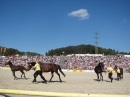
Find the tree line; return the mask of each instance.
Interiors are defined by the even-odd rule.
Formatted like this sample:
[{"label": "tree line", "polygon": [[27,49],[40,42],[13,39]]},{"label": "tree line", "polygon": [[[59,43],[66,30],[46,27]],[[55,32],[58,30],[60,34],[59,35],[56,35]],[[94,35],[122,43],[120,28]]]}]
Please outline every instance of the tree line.
[{"label": "tree line", "polygon": [[0,56],[8,56],[21,55],[26,55],[30,56],[41,55],[35,52],[22,52],[16,49],[12,48],[8,48],[0,46]]},{"label": "tree line", "polygon": [[[59,56],[61,55],[76,54],[95,54],[95,46],[91,45],[88,45],[83,44],[75,46],[70,46],[59,48],[48,50],[45,55],[47,56],[51,56],[55,55]],[[41,54],[34,52],[22,52],[16,49],[12,48],[8,48],[0,46],[0,55],[3,56],[3,55],[6,56],[17,55],[15,54],[22,55],[26,55],[30,56],[41,55]],[[130,51],[129,53],[125,52],[120,52],[117,50],[109,48],[108,49],[100,47],[98,47],[98,54],[110,55],[123,54],[130,55]]]},{"label": "tree line", "polygon": [[[52,49],[47,52],[46,51],[46,55],[50,56],[57,55],[59,56],[60,55],[77,54],[95,54],[95,46],[91,45],[87,45],[83,44],[81,45],[74,46],[70,46],[54,49]],[[109,48],[108,49],[100,47],[98,47],[98,54],[111,55],[121,54],[125,54],[128,55],[129,54],[130,56],[130,51],[129,53],[125,52],[120,52],[117,50]]]}]

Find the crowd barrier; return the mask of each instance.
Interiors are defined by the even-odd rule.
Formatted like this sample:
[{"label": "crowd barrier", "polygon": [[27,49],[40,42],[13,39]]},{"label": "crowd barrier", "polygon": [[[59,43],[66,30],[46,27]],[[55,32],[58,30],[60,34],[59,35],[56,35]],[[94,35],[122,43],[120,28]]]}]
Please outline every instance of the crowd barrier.
[{"label": "crowd barrier", "polygon": [[[66,69],[62,69],[62,71],[69,72],[94,72],[94,70],[75,70],[77,69],[70,70]],[[0,67],[0,69],[10,69],[10,67]]]},{"label": "crowd barrier", "polygon": [[[94,72],[94,70],[78,70],[74,69],[72,70],[66,69],[62,69],[62,71],[67,72]],[[0,69],[10,69],[10,67],[0,67]],[[124,73],[129,73],[125,71],[124,71]],[[116,73],[114,70],[113,73]]]},{"label": "crowd barrier", "polygon": [[94,70],[74,70],[76,69],[72,70],[67,70],[63,69],[62,71],[69,72],[94,72]]}]

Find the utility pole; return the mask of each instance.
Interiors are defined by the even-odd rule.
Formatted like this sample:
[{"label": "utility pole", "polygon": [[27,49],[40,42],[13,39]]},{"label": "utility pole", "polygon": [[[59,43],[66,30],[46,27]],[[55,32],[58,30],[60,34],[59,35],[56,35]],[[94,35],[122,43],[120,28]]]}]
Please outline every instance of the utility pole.
[{"label": "utility pole", "polygon": [[98,54],[98,38],[99,40],[98,36],[98,32],[95,32],[95,36],[96,34],[95,39],[95,54]]}]

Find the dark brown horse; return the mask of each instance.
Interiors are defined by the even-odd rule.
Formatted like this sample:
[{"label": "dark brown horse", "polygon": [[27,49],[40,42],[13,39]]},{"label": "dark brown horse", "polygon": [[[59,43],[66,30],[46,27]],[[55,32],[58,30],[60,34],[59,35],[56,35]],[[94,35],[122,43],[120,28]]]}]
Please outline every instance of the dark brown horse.
[{"label": "dark brown horse", "polygon": [[[51,72],[51,77],[49,81],[51,82],[52,79],[54,75],[54,71],[59,77],[60,82],[62,82],[61,78],[60,77],[60,73],[59,75],[58,70],[62,73],[65,78],[65,75],[61,69],[60,65],[49,63],[43,63],[39,62],[41,70],[43,71],[41,72]],[[31,62],[27,64],[30,64],[30,69],[37,63],[34,62]]]},{"label": "dark brown horse", "polygon": [[13,74],[14,78],[14,80],[18,78],[15,76],[15,71],[20,71],[22,74],[21,75],[21,79],[23,74],[24,76],[25,80],[26,79],[25,75],[24,70],[27,71],[27,69],[23,66],[15,66],[9,61],[5,63],[5,65],[9,65],[10,68]]},{"label": "dark brown horse", "polygon": [[103,77],[102,72],[106,72],[104,70],[104,65],[101,61],[97,66],[95,66],[94,70],[97,75],[98,82],[99,80],[99,73],[100,75],[100,80],[104,81],[103,80]]},{"label": "dark brown horse", "polygon": [[[121,80],[121,77],[123,80],[123,68],[119,68],[117,67],[119,66],[115,65],[114,69],[117,74],[117,79],[120,80]],[[117,72],[118,68],[120,71],[120,73]]]}]

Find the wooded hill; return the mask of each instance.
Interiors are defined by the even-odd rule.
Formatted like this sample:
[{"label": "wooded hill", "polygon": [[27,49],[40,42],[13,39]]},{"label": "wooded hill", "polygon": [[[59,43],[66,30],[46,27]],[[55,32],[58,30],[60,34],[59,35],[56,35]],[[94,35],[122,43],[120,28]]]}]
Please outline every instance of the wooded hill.
[{"label": "wooded hill", "polygon": [[[58,56],[62,55],[75,54],[95,54],[95,46],[91,45],[87,45],[83,44],[82,45],[72,46],[70,46],[59,48],[48,50],[45,55],[50,56],[56,55]],[[0,53],[1,57],[3,55],[7,56],[19,54],[20,55],[25,55],[25,54],[29,56],[41,55],[41,54],[34,52],[22,52],[16,49],[12,48],[8,48],[0,46]],[[120,52],[117,50],[109,48],[108,49],[100,47],[98,47],[98,54],[110,55],[123,54],[130,55],[130,51],[129,53],[125,52]],[[6,51],[4,51],[4,48],[6,48]]]},{"label": "wooded hill", "polygon": [[[89,54],[87,53],[91,54],[95,54],[95,46],[91,45],[87,45],[83,44],[81,45],[73,46],[69,46],[61,48],[53,49],[55,50],[52,49],[47,52],[46,55],[50,56],[55,55],[61,55],[76,54]],[[123,54],[130,54],[130,51],[129,53],[125,52],[121,52],[117,51],[114,49],[109,48],[109,49],[104,48],[100,47],[98,47],[98,54],[110,55]]]},{"label": "wooded hill", "polygon": [[0,50],[0,55],[3,56],[8,56],[17,55],[15,54],[20,55],[27,55],[31,56],[40,55],[40,54],[33,52],[22,52],[16,49],[12,48],[1,47]]}]

